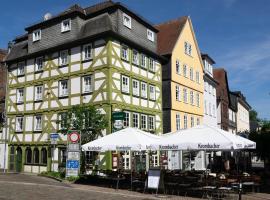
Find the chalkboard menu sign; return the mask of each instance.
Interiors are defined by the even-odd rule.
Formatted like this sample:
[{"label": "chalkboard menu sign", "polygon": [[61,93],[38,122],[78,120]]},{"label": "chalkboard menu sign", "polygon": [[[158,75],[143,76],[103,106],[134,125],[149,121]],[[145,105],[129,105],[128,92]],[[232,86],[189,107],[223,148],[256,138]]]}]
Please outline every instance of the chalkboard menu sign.
[{"label": "chalkboard menu sign", "polygon": [[148,174],[148,180],[147,187],[150,189],[157,189],[159,188],[160,178],[161,173],[160,169],[149,169]]}]

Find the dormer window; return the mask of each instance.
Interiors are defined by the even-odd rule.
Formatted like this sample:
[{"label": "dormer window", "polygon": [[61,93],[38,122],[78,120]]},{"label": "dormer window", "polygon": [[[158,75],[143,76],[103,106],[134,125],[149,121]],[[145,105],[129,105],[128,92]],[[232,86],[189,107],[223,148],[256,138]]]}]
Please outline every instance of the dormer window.
[{"label": "dormer window", "polygon": [[33,32],[33,42],[38,41],[41,39],[41,30],[40,29]]},{"label": "dormer window", "polygon": [[154,32],[148,29],[147,30],[147,39],[153,42],[154,42]]},{"label": "dormer window", "polygon": [[123,14],[123,25],[129,28],[130,30],[131,28],[131,17],[124,13]]},{"label": "dormer window", "polygon": [[61,32],[66,32],[71,30],[71,20],[69,19],[62,21],[61,26]]}]

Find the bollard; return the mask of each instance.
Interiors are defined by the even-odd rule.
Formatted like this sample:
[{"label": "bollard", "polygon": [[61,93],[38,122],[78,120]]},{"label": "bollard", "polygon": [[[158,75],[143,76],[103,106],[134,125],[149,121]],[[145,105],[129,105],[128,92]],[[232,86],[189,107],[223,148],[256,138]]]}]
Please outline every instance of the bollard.
[{"label": "bollard", "polygon": [[242,198],[242,183],[240,181],[239,186],[239,195],[238,200],[241,200]]}]

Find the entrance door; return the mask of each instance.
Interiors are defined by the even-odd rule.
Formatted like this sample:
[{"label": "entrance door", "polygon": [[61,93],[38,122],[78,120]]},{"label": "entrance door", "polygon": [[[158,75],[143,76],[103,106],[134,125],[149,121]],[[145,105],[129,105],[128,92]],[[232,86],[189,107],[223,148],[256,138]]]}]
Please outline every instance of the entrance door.
[{"label": "entrance door", "polygon": [[16,151],[16,172],[21,172],[22,168],[22,151],[20,147],[18,147]]}]

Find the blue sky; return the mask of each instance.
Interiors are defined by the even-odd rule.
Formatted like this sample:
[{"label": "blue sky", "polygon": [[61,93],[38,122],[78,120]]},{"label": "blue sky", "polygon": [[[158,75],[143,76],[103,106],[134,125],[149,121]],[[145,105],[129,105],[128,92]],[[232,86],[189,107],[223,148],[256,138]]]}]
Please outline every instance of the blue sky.
[{"label": "blue sky", "polygon": [[[229,85],[231,90],[241,90],[247,98],[248,101],[253,108],[258,111],[259,117],[270,119],[270,36],[270,1],[266,0],[255,1],[251,0],[169,0],[122,0],[121,2],[154,24],[186,15],[192,16],[191,17],[197,38],[201,51],[209,54],[216,62],[216,67],[223,67],[228,71]],[[19,1],[15,0],[1,1],[0,24],[0,48],[5,48],[8,41],[14,39],[14,37],[23,33],[25,27],[37,21],[41,20],[43,15],[47,12],[55,14],[63,10],[76,3],[84,7],[101,1],[97,0],[23,0]]]}]

